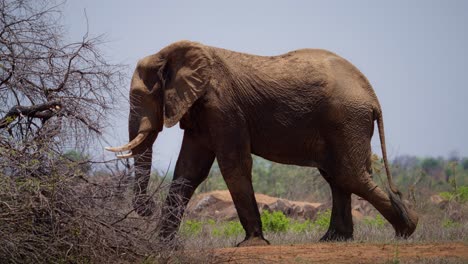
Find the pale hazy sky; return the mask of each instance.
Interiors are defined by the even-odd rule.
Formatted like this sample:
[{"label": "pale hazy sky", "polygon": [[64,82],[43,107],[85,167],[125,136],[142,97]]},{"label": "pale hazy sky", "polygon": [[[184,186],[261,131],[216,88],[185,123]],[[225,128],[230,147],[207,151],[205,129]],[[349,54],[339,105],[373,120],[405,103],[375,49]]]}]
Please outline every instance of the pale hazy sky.
[{"label": "pale hazy sky", "polygon": [[[391,158],[404,154],[424,156],[446,156],[453,150],[464,156],[468,156],[468,84],[468,1],[459,0],[441,1],[374,1],[238,1],[186,1],[70,0],[65,6],[64,20],[72,38],[79,40],[87,28],[83,9],[86,9],[91,35],[105,34],[108,41],[102,49],[112,61],[128,64],[132,69],[139,58],[156,52],[170,43],[184,39],[196,41],[209,45],[261,55],[275,55],[299,48],[321,48],[330,50],[349,60],[365,74],[375,89],[383,109],[388,152]],[[183,131],[177,127],[165,129],[155,145],[155,160],[158,168],[166,168],[170,160],[175,163],[180,146]],[[127,141],[126,116],[128,105],[122,105],[123,114],[108,132],[109,140],[117,145]],[[373,148],[378,154],[380,149],[378,139],[374,135]]]}]

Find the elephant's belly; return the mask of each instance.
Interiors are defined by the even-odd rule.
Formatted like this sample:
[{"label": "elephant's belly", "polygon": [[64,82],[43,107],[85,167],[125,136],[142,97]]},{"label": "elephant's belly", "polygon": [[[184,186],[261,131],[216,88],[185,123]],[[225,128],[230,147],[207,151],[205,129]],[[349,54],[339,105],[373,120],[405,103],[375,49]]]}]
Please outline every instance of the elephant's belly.
[{"label": "elephant's belly", "polygon": [[298,135],[287,135],[275,139],[265,140],[258,140],[252,139],[251,149],[252,147],[252,153],[268,160],[273,161],[278,163],[296,165],[300,166],[319,167],[322,162],[325,158],[325,141],[318,136],[309,135],[309,137],[305,138]]}]

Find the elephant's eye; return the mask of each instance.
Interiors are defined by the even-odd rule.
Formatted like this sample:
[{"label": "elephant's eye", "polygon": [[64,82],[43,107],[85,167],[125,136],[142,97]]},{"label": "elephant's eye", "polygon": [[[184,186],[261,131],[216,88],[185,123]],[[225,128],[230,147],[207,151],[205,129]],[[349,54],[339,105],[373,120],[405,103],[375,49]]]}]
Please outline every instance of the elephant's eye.
[{"label": "elephant's eye", "polygon": [[170,68],[167,68],[167,69],[163,71],[162,78],[163,81],[170,80],[171,80],[172,74],[172,72]]},{"label": "elephant's eye", "polygon": [[163,86],[165,85],[166,81],[170,80],[171,76],[172,76],[172,72],[170,68],[166,66],[168,65],[167,64],[163,64],[159,69],[157,74],[159,79],[160,84]]}]

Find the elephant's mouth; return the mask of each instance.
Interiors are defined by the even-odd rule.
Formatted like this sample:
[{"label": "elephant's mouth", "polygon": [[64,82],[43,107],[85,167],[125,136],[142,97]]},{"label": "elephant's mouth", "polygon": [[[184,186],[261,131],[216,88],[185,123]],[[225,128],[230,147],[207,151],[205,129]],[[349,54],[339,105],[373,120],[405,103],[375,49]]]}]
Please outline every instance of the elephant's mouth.
[{"label": "elephant's mouth", "polygon": [[127,153],[117,155],[117,158],[130,158],[134,156],[132,152],[133,149],[139,145],[145,140],[149,133],[147,132],[140,132],[133,140],[126,144],[118,147],[106,147],[104,148],[108,151],[115,152],[119,152],[130,151]]}]

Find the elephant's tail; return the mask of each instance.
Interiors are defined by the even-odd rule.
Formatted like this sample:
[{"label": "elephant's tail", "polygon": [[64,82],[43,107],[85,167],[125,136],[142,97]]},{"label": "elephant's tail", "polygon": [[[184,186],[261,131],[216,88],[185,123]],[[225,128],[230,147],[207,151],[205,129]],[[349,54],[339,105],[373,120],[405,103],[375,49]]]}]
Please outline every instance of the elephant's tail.
[{"label": "elephant's tail", "polygon": [[381,110],[378,110],[374,111],[377,122],[379,132],[379,136],[381,144],[382,155],[386,172],[389,186],[391,191],[395,194],[396,194],[400,197],[401,197],[401,193],[396,187],[393,182],[391,173],[389,167],[389,165],[387,157],[386,148],[385,137],[383,119],[382,112]]}]

